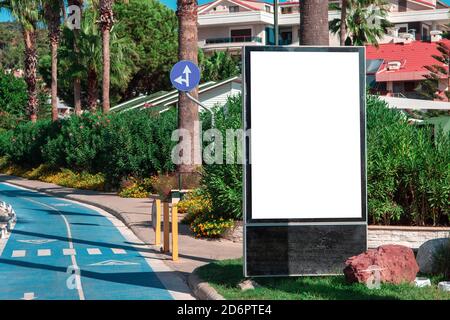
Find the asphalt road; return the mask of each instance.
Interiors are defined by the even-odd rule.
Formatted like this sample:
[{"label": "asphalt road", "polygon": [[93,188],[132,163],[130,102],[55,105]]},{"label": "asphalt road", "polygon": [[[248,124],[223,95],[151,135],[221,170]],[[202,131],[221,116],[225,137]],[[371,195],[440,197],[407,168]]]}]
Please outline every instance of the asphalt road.
[{"label": "asphalt road", "polygon": [[71,300],[98,299],[102,300],[151,299],[173,299],[171,292],[165,288],[150,263],[132,242],[123,235],[111,219],[90,208],[68,201],[0,183],[0,199],[12,205],[17,214],[17,222],[9,238],[0,240],[0,299],[44,299]]}]

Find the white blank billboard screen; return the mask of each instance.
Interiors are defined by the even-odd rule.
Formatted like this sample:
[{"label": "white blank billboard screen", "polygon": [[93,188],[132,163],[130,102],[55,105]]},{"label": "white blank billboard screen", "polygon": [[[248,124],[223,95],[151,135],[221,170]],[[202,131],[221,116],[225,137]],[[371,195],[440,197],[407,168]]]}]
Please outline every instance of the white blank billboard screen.
[{"label": "white blank billboard screen", "polygon": [[294,52],[250,51],[251,95],[251,157],[252,219],[329,219],[362,218],[362,180],[360,109],[360,57],[358,52]]}]

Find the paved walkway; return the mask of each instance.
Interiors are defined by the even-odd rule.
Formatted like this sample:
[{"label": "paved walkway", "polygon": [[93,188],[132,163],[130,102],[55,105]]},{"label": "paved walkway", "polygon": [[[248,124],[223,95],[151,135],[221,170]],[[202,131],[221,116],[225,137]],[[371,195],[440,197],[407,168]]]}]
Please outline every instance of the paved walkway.
[{"label": "paved walkway", "polygon": [[[11,184],[27,188],[58,197],[70,199],[98,207],[110,213],[119,219],[132,230],[135,235],[144,243],[150,245],[154,244],[155,235],[151,223],[152,199],[137,199],[121,198],[113,193],[100,192],[62,187],[54,184],[37,181],[29,180],[17,177],[0,174],[0,182],[7,182]],[[228,259],[242,257],[243,248],[241,243],[236,243],[226,240],[206,240],[194,238],[189,230],[186,226],[180,224],[179,250],[180,260],[174,263],[169,255],[161,254],[155,250],[152,253],[156,259],[160,259],[167,265],[178,272],[185,279],[197,267],[215,260]]]}]

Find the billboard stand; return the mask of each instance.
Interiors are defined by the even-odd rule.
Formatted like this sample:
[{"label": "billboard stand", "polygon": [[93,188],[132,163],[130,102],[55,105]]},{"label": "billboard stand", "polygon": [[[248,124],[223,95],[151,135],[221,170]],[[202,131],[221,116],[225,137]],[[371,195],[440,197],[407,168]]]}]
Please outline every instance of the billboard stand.
[{"label": "billboard stand", "polygon": [[366,144],[365,127],[365,53],[363,47],[292,47],[256,46],[243,49],[244,75],[243,111],[245,132],[251,132],[244,141],[245,158],[244,171],[244,275],[248,277],[270,276],[317,275],[342,274],[345,259],[367,250]]}]

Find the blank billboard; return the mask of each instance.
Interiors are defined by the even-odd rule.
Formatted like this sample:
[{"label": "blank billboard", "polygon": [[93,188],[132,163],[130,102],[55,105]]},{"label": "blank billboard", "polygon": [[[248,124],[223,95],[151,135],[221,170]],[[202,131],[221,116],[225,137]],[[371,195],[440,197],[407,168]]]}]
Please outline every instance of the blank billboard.
[{"label": "blank billboard", "polygon": [[246,128],[251,129],[250,140],[246,145],[250,163],[245,170],[246,213],[247,221],[266,220],[334,221],[338,220],[365,221],[365,171],[364,48],[298,48],[286,50],[269,47],[246,47],[245,52],[245,110]]}]

